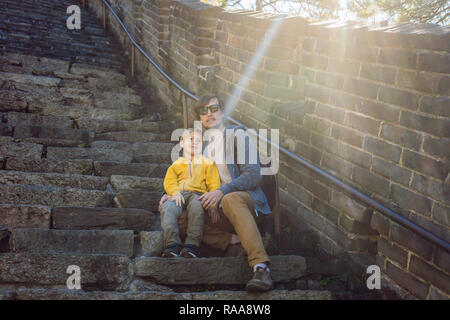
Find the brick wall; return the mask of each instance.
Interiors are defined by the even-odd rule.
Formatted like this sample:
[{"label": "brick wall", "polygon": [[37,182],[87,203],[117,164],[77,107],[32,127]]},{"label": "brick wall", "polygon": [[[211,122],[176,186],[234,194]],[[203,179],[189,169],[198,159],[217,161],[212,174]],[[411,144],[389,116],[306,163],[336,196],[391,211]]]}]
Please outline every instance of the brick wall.
[{"label": "brick wall", "polygon": [[[450,241],[449,223],[450,201],[449,149],[450,133],[450,33],[448,29],[432,25],[401,24],[382,27],[332,23],[308,24],[300,18],[285,18],[272,42],[242,93],[233,116],[251,128],[280,129],[281,145],[334,175],[445,240]],[[450,269],[449,254],[362,204],[314,173],[281,154],[279,175],[284,226],[296,226],[295,244],[301,255],[320,254],[345,257],[359,273],[362,283],[367,276],[362,267],[377,263],[383,270],[383,283],[403,297],[427,299],[450,298]],[[198,96],[206,92],[216,91],[226,100],[247,68],[251,58],[258,49],[268,29],[273,27],[274,16],[250,11],[227,12],[195,1],[117,0],[111,1],[139,42],[167,73],[187,89]],[[137,54],[137,71],[167,104],[170,113],[194,102],[184,97]],[[100,1],[91,1],[90,5],[101,15]],[[109,17],[114,33],[119,34],[118,25]],[[122,44],[130,46],[120,31]]]}]

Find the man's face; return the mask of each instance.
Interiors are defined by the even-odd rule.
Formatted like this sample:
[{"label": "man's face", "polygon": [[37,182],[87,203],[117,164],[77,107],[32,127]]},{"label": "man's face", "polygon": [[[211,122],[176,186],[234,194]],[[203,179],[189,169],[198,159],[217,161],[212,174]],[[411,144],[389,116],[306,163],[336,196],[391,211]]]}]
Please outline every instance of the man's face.
[{"label": "man's face", "polygon": [[[200,121],[201,121],[204,128],[209,129],[218,128],[223,122],[223,111],[221,110],[216,111],[213,114],[209,108],[206,115],[200,115]],[[206,106],[211,106],[217,104],[219,104],[219,102],[216,98],[212,98]]]}]

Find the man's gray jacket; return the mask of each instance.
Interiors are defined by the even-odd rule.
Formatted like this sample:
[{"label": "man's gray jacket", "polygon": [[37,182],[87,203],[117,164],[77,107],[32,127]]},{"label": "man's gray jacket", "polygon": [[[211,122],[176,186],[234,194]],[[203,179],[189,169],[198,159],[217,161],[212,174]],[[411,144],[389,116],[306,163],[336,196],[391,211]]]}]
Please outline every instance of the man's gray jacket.
[{"label": "man's gray jacket", "polygon": [[[224,185],[219,188],[225,195],[231,192],[240,191],[247,191],[251,196],[253,200],[255,210],[264,214],[269,214],[271,211],[264,193],[260,187],[261,179],[261,170],[258,153],[256,147],[246,132],[244,128],[237,126],[227,125],[224,134],[225,143],[224,148],[225,157],[227,165],[232,181]],[[204,151],[208,146],[210,141],[206,141],[204,145]],[[242,152],[244,147],[245,154]]]}]

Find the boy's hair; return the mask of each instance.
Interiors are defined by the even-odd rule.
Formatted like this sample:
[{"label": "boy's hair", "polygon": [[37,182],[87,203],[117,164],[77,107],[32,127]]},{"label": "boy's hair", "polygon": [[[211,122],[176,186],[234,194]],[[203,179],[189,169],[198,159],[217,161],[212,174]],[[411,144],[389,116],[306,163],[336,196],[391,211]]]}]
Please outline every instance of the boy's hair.
[{"label": "boy's hair", "polygon": [[202,131],[198,129],[190,128],[186,128],[188,129],[185,129],[183,133],[180,137],[179,140],[181,141],[185,136],[190,135],[193,133],[197,133],[201,138],[203,138],[202,133]]},{"label": "boy's hair", "polygon": [[223,107],[223,103],[221,99],[215,94],[210,93],[202,96],[200,98],[194,106],[194,110],[198,118],[199,114],[199,111],[198,113],[199,108],[206,106],[210,101],[210,100],[214,99],[214,98],[218,100],[219,104],[219,105]]}]

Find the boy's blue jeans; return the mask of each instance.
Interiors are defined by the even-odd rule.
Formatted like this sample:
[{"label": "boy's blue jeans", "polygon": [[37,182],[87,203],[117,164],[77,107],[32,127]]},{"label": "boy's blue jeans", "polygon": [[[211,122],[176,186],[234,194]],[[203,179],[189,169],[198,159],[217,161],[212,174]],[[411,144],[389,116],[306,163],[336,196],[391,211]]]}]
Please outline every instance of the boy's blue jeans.
[{"label": "boy's blue jeans", "polygon": [[188,224],[186,234],[186,239],[184,244],[194,245],[199,247],[202,239],[203,233],[204,215],[205,213],[198,198],[201,194],[188,191],[183,191],[182,194],[185,200],[185,202],[182,207],[176,205],[175,201],[167,201],[163,203],[160,214],[162,229],[163,227],[164,235],[165,247],[172,244],[182,244],[179,230],[178,219],[182,214],[185,209],[187,211],[188,219]]}]

